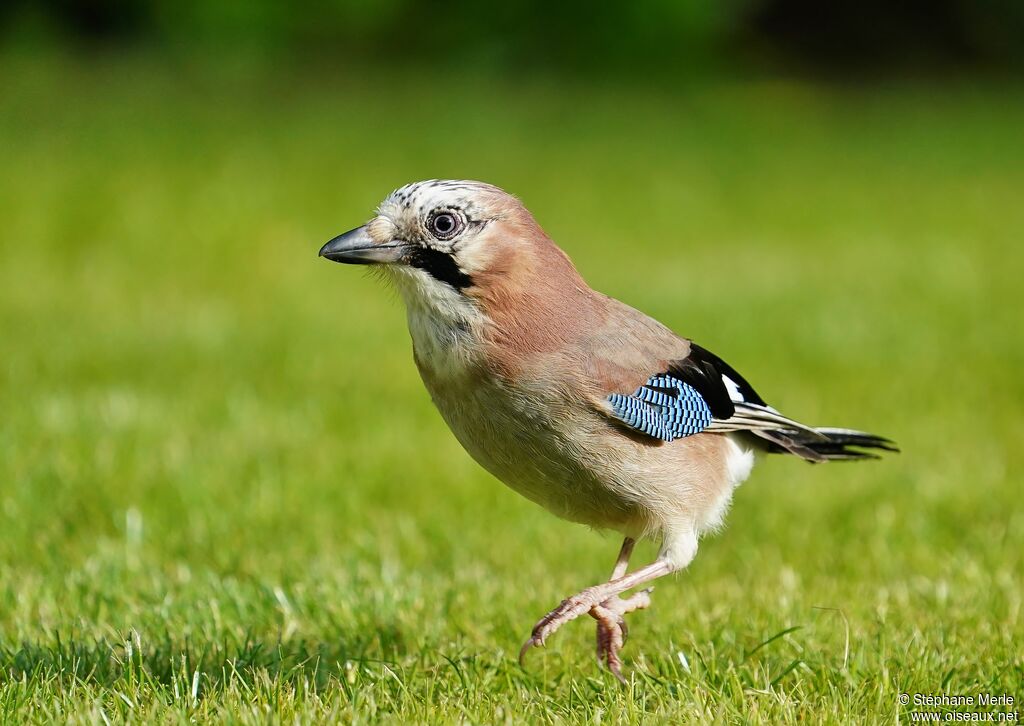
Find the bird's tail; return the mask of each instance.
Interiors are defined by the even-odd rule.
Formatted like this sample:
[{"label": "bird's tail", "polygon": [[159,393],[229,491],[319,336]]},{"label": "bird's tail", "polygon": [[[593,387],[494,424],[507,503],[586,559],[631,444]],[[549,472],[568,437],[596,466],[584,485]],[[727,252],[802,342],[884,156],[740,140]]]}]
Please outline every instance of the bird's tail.
[{"label": "bird's tail", "polygon": [[894,442],[883,437],[855,430],[836,428],[816,428],[807,430],[802,429],[752,430],[751,434],[765,440],[768,453],[793,454],[811,462],[818,462],[834,460],[855,460],[880,458],[876,451],[899,451]]}]

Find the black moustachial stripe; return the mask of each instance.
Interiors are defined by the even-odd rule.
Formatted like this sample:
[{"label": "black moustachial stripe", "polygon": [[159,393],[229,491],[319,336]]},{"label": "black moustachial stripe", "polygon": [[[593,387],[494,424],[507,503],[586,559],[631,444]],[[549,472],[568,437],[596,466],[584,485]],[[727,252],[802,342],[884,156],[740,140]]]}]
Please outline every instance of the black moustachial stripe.
[{"label": "black moustachial stripe", "polygon": [[417,245],[409,254],[406,262],[414,267],[424,270],[434,278],[451,286],[460,291],[470,286],[472,282],[471,277],[461,270],[451,255],[432,248]]}]

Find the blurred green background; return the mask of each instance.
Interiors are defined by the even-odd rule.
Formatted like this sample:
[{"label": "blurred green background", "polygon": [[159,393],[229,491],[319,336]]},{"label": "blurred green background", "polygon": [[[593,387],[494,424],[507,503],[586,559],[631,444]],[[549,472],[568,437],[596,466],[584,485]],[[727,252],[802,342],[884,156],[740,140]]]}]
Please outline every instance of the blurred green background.
[{"label": "blurred green background", "polygon": [[[1020,332],[1024,167],[1020,4],[945,2],[901,6],[755,2],[581,6],[423,4],[395,0],[377,5],[318,3],[301,12],[275,3],[6,3],[0,17],[0,621],[0,713],[5,721],[363,720],[580,723],[629,719],[848,722],[907,720],[898,693],[1008,693],[1021,699],[1024,512],[1020,499],[1024,347]],[[657,586],[652,609],[633,618],[625,690],[594,664],[590,622],[570,624],[520,670],[513,657],[537,618],[565,596],[606,576],[619,542],[556,519],[505,489],[465,456],[433,409],[413,367],[401,304],[374,279],[315,258],[322,241],[365,220],[391,188],[429,177],[482,178],[519,195],[594,287],[640,308],[730,360],[780,410],[808,422],[865,428],[897,439],[904,453],[880,463],[817,466],[773,456],[738,492],[724,533],[707,540],[688,571]]]}]

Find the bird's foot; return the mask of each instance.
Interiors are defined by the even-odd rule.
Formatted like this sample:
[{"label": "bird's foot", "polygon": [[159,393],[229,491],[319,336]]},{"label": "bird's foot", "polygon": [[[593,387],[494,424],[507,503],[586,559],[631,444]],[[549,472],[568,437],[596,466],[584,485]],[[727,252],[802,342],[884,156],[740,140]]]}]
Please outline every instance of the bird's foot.
[{"label": "bird's foot", "polygon": [[524,662],[526,653],[533,647],[544,645],[546,639],[563,625],[585,613],[589,613],[597,622],[598,655],[619,680],[623,680],[618,653],[628,633],[624,618],[627,613],[648,607],[650,603],[649,594],[652,588],[648,588],[624,599],[616,595],[609,597],[607,587],[598,585],[585,590],[563,601],[536,624],[529,639],[522,646],[519,657],[520,665]]},{"label": "bird's foot", "polygon": [[538,647],[544,645],[547,638],[562,626],[598,605],[607,598],[607,591],[601,586],[595,586],[586,589],[575,595],[562,601],[559,605],[544,616],[533,628],[531,636],[522,646],[519,657],[520,664],[523,664],[526,654],[531,647]]},{"label": "bird's foot", "polygon": [[647,588],[627,598],[612,597],[591,608],[589,613],[597,622],[597,657],[619,681],[625,683],[625,679],[621,672],[621,661],[618,655],[628,635],[628,629],[625,619],[625,615],[636,610],[648,608],[650,604],[650,593],[654,588]]}]

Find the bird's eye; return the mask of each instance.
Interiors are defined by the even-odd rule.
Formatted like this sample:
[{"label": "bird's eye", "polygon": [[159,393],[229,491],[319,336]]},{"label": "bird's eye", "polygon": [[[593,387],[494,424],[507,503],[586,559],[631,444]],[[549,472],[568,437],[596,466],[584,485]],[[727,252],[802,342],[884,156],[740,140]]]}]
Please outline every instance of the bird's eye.
[{"label": "bird's eye", "polygon": [[461,218],[452,212],[437,212],[429,219],[429,228],[432,234],[437,238],[441,240],[450,240],[460,232],[463,224]]}]

